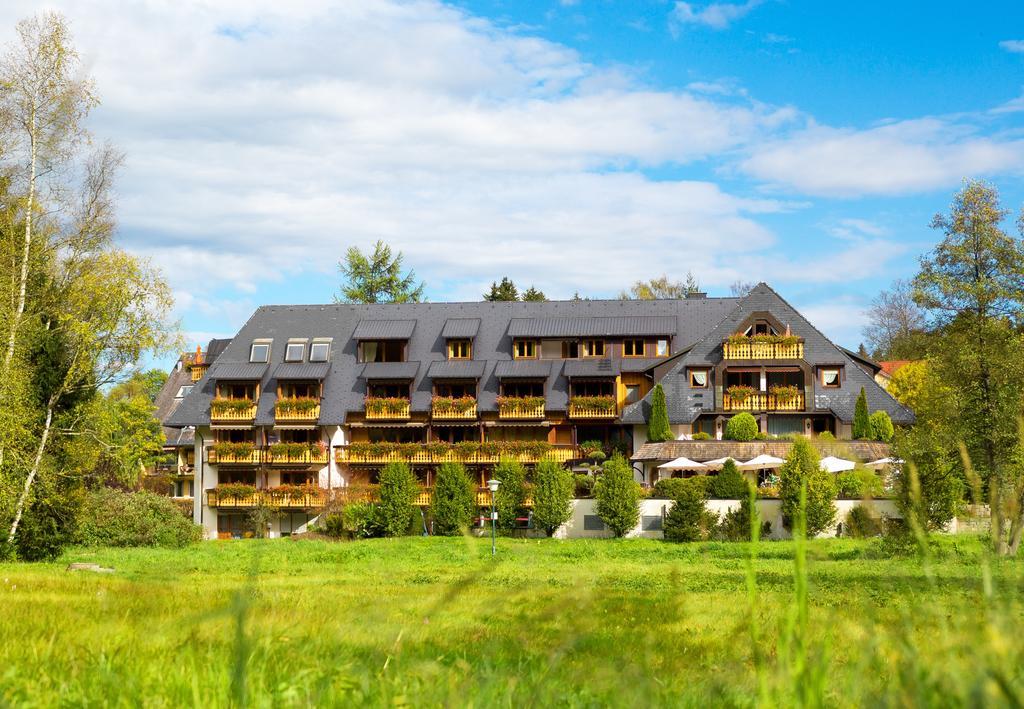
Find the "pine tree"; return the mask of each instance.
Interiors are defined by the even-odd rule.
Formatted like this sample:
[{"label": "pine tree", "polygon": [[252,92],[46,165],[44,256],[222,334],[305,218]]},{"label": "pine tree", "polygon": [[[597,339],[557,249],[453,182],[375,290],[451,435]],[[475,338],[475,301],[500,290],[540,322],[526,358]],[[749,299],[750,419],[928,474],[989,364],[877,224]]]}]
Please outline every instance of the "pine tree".
[{"label": "pine tree", "polygon": [[513,281],[507,277],[503,277],[500,283],[492,282],[491,290],[483,295],[483,300],[492,302],[503,301],[515,301],[519,300],[519,292]]},{"label": "pine tree", "polygon": [[420,302],[423,298],[425,284],[421,282],[417,285],[414,271],[410,270],[403,277],[402,272],[403,255],[400,251],[394,256],[390,246],[379,240],[375,243],[372,254],[366,256],[358,247],[352,246],[346,252],[345,260],[339,263],[339,270],[345,279],[340,295],[335,297],[336,302],[355,303],[395,303]]},{"label": "pine tree", "polygon": [[869,415],[865,389],[862,387],[856,402],[853,426],[852,435],[855,440],[866,439],[871,439],[873,434],[872,428]]},{"label": "pine tree", "polygon": [[660,383],[655,385],[652,393],[651,402],[652,408],[648,423],[648,430],[647,435],[648,441],[655,442],[669,441],[674,439],[668,418],[666,401],[664,391]]}]

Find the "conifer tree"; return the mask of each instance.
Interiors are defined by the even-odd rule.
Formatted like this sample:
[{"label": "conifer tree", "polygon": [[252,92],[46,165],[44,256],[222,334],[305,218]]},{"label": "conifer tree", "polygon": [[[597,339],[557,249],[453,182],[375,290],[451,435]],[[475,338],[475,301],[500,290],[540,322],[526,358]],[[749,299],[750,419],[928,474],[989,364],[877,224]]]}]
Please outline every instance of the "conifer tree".
[{"label": "conifer tree", "polygon": [[668,418],[666,401],[664,391],[660,383],[653,388],[651,400],[652,408],[648,424],[648,441],[655,442],[669,441],[674,439]]}]

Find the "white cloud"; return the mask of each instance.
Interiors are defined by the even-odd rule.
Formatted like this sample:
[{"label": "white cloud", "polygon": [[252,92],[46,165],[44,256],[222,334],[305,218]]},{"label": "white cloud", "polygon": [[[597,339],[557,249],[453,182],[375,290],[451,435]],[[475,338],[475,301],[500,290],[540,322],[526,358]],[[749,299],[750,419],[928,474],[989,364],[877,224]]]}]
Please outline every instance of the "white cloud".
[{"label": "white cloud", "polygon": [[750,156],[740,162],[740,169],[755,178],[815,195],[846,197],[874,194],[891,196],[950,186],[963,178],[1009,172],[1019,173],[1024,162],[1024,140],[983,135],[969,122],[943,118],[925,118],[896,122],[865,130],[847,129],[813,125],[784,138],[768,141],[752,148]]},{"label": "white cloud", "polygon": [[999,43],[1000,48],[1011,53],[1024,53],[1024,40],[1016,39],[1018,40],[1006,40]]},{"label": "white cloud", "polygon": [[718,30],[726,29],[735,21],[745,16],[758,6],[762,4],[764,0],[749,0],[743,4],[721,3],[714,2],[699,8],[692,3],[679,0],[675,4],[669,15],[669,24],[672,31],[675,35],[683,25],[701,25]]}]

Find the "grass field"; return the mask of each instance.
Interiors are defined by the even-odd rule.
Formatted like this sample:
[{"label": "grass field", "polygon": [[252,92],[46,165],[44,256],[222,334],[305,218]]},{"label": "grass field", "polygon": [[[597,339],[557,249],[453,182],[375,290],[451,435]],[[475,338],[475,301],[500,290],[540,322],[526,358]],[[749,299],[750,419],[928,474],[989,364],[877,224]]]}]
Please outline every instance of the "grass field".
[{"label": "grass field", "polygon": [[[761,543],[757,549],[756,588],[750,587],[747,544],[674,545],[648,540],[499,540],[498,558],[491,562],[488,540],[419,538],[338,543],[292,540],[210,542],[185,550],[71,550],[56,564],[0,565],[0,704],[26,705],[275,706],[340,704],[461,706],[738,705],[1001,705],[1022,697],[1024,630],[1019,562],[992,563],[978,538],[944,538],[929,558],[887,557],[881,541],[821,540],[807,544],[806,559],[794,542]],[[64,571],[69,561],[90,561],[117,568],[113,575]]]}]

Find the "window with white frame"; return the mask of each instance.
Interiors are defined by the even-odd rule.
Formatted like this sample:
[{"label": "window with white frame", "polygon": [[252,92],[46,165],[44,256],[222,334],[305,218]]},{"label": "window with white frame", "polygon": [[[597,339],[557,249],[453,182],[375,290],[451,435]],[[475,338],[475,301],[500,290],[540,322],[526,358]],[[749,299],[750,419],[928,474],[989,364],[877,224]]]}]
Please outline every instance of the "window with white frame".
[{"label": "window with white frame", "polygon": [[268,340],[257,340],[252,343],[250,354],[250,362],[255,363],[268,363],[272,341]]},{"label": "window with white frame", "polygon": [[331,342],[329,340],[321,341],[315,339],[311,346],[309,358],[310,362],[325,362],[329,360]]},{"label": "window with white frame", "polygon": [[286,347],[285,360],[287,362],[303,362],[305,355],[305,340],[301,341],[289,341]]}]

